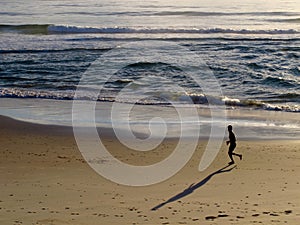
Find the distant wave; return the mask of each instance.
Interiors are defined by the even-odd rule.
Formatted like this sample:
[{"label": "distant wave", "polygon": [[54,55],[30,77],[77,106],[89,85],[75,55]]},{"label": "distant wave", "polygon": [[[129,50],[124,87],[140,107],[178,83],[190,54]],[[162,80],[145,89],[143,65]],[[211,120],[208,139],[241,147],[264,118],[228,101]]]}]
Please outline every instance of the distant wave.
[{"label": "distant wave", "polygon": [[175,33],[206,34],[216,33],[233,34],[299,34],[300,32],[296,30],[292,29],[280,30],[281,29],[259,30],[255,30],[243,29],[237,30],[233,29],[213,28],[204,29],[192,28],[188,29],[156,28],[141,28],[119,27],[104,27],[100,28],[94,27],[85,27],[65,25],[38,24],[11,25],[0,24],[0,32],[8,32],[28,34],[67,34],[88,33],[111,34],[131,34],[129,33],[138,34],[159,34],[170,33],[177,34]]},{"label": "distant wave", "polygon": [[40,53],[47,53],[64,52],[68,52],[85,51],[92,51],[99,52],[111,50],[113,48],[66,48],[62,49],[18,49],[4,50],[0,50],[0,54],[7,54],[11,53],[18,54],[23,54]]},{"label": "distant wave", "polygon": [[281,77],[275,77],[269,76],[267,77],[263,80],[264,85],[265,84],[271,84],[269,85],[275,84],[278,88],[278,86],[287,87],[293,88],[294,86],[295,88],[299,85],[297,81],[296,80],[280,78]]},{"label": "distant wave", "polygon": [[[169,41],[183,41],[187,40],[192,41],[216,40],[225,41],[246,41],[250,42],[265,41],[300,41],[300,38],[299,38],[295,36],[291,37],[290,35],[283,35],[282,37],[270,36],[255,36],[255,37],[250,35],[248,36],[236,36],[238,37],[231,36],[233,37],[227,36],[218,36],[218,37],[211,35],[213,36],[202,36],[194,37],[186,35],[183,35],[179,37],[154,37],[143,35],[145,36],[137,37],[116,36],[114,37],[77,37],[65,39],[68,41],[140,41],[145,40],[162,41],[160,40]],[[290,57],[294,57],[298,58],[298,56],[296,55],[290,55]],[[185,46],[192,46],[189,44],[185,44]]]},{"label": "distant wave", "polygon": [[296,23],[300,23],[300,18],[296,18],[292,19],[286,19],[286,22]]},{"label": "distant wave", "polygon": [[240,16],[260,16],[264,17],[269,16],[267,17],[286,16],[299,16],[300,14],[300,13],[288,12],[281,11],[275,12],[217,12],[213,11],[211,12],[195,10],[188,10],[183,11],[179,10],[169,11],[159,11],[161,12],[153,11],[147,11],[149,10],[143,11],[133,11],[111,12],[100,12],[80,11],[76,11],[60,12],[55,14],[64,15],[79,15],[102,16],[118,16],[123,15],[135,17],[142,16],[159,16],[164,17],[173,16],[196,17],[212,17],[216,16],[220,17],[225,16],[223,17]]},{"label": "distant wave", "polygon": [[[206,96],[202,94],[178,95],[175,94],[178,100],[171,99],[179,104],[190,104],[190,98],[195,105],[207,104],[220,105],[224,104],[228,107],[245,107],[257,109],[277,111],[284,111],[289,112],[300,113],[300,105],[295,104],[291,105],[279,103],[264,102],[256,100],[251,99],[241,100],[237,98],[230,98],[225,96],[221,97]],[[76,92],[71,90],[63,91],[32,90],[13,88],[2,88],[0,91],[0,98],[37,98],[44,99],[67,100],[73,100]],[[114,98],[110,95],[104,96],[100,96],[96,99],[92,98],[93,94],[89,96],[88,91],[81,94],[77,94],[76,100],[93,100],[111,102],[115,102]],[[131,103],[143,105],[169,105],[168,101],[159,101],[159,96],[156,96],[152,101],[148,99],[147,101],[133,102],[129,99],[128,99],[122,103]],[[299,99],[300,95],[290,93],[278,97],[281,98],[291,98]],[[126,83],[130,83],[130,80],[119,80],[118,82]]]},{"label": "distant wave", "polygon": [[10,32],[14,33],[31,34],[48,34],[48,29],[50,25],[51,24],[32,24],[14,25],[0,24],[0,32],[3,33]]},{"label": "distant wave", "polygon": [[270,20],[268,21],[277,22],[292,23],[300,23],[300,18],[291,18],[287,19],[276,19]]},{"label": "distant wave", "polygon": [[213,12],[195,11],[164,11],[160,12],[154,14],[156,15],[165,16],[181,16],[179,15],[186,16],[206,16],[204,17],[211,16],[265,16],[296,16],[300,15],[299,13],[285,12],[279,12],[281,11],[275,12]]},{"label": "distant wave", "polygon": [[49,25],[48,28],[48,33],[155,33],[193,33],[198,34],[215,33],[222,33],[245,34],[296,34],[300,32],[292,29],[284,30],[250,30],[244,29],[240,30],[226,29],[219,28],[205,29],[196,29],[198,28],[190,29],[164,29],[142,28],[128,28],[124,27],[104,28],[85,27],[71,26],[67,26]]}]

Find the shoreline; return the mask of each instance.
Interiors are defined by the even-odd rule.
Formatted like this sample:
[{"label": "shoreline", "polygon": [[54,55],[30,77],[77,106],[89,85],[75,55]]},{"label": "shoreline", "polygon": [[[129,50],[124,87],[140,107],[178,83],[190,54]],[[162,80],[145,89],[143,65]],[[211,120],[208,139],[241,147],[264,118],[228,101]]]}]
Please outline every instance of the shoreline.
[{"label": "shoreline", "polygon": [[[23,120],[14,118],[9,116],[0,115],[1,126],[0,128],[12,132],[24,132],[34,134],[41,134],[57,136],[60,135],[65,135],[69,137],[74,137],[73,128],[72,126],[64,125],[44,124],[36,122]],[[257,136],[258,137],[241,137],[237,136],[237,141],[274,141],[278,140],[287,141],[296,141],[300,140],[296,137],[270,137],[266,138]],[[113,128],[109,127],[101,127],[97,126],[98,134],[101,130],[101,137],[108,138],[116,138]],[[205,136],[200,136],[199,139],[201,141],[207,141],[209,137]],[[164,139],[171,140],[177,140],[179,137],[167,137]],[[135,133],[138,137],[142,138],[146,135],[142,133]],[[227,133],[225,133],[224,139],[228,138],[227,137]],[[89,128],[88,126],[83,128]]]},{"label": "shoreline", "polygon": [[[119,185],[104,178],[91,169],[80,154],[72,133],[72,129],[61,126],[38,125],[14,120],[0,116],[0,136],[1,146],[0,179],[4,182],[0,183],[0,224],[7,224],[65,225],[120,224],[240,224],[259,223],[270,224],[276,220],[276,224],[298,224],[300,217],[300,196],[299,141],[283,140],[262,141],[258,140],[240,140],[235,152],[243,154],[243,161],[236,160],[236,165],[231,167],[225,167],[229,161],[227,154],[227,147],[224,142],[216,158],[207,170],[199,173],[198,166],[207,142],[206,140],[200,140],[192,158],[179,172],[167,180],[154,185],[138,187]],[[159,162],[170,154],[176,144],[175,140],[169,139],[156,149],[148,152],[139,152],[122,147],[114,137],[108,135],[104,139],[104,143],[114,156],[125,163],[144,166]]]},{"label": "shoreline", "polygon": [[[234,108],[219,112],[213,119],[215,125],[220,129],[224,129],[229,124],[233,125],[239,140],[255,139],[296,140],[300,139],[300,129],[299,116],[297,113],[257,110]],[[72,127],[72,101],[60,101],[40,99],[5,99],[1,99],[0,115],[7,116],[22,121],[34,124],[53,125],[62,125],[68,127]],[[181,123],[177,113],[172,107],[148,106],[142,106],[138,105],[133,108],[132,116],[129,120],[130,125],[136,133],[147,136],[149,120],[156,117],[160,117],[168,123],[168,133],[167,137],[178,137]],[[194,135],[198,125],[200,127],[200,138],[204,139],[210,136],[211,123],[210,112],[208,108],[198,108],[198,117],[192,117],[185,128],[186,136]],[[95,111],[96,126],[106,130],[112,129],[112,120],[111,115],[112,103],[106,102],[98,102]],[[92,122],[89,117],[84,116],[88,113],[85,109],[86,102],[82,102],[82,117],[80,117],[78,123],[82,126],[89,127]],[[122,130],[127,119],[117,118],[116,123],[118,129]],[[118,108],[120,115],[126,113],[126,105],[118,104]],[[189,112],[184,112],[189,117]],[[162,126],[158,122],[157,126]]]}]

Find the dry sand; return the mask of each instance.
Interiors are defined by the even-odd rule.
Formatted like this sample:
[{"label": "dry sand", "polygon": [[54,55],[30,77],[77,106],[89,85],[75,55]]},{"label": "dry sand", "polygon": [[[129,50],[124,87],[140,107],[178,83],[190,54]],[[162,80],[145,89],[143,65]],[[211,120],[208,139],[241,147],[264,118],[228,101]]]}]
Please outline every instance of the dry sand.
[{"label": "dry sand", "polygon": [[[19,224],[59,225],[70,224],[74,225],[111,224],[242,224],[299,224],[300,218],[300,141],[281,140],[265,141],[248,140],[238,142],[237,152],[241,152],[245,158],[241,161],[236,159],[237,165],[220,170],[226,166],[229,161],[227,154],[227,146],[223,145],[215,161],[206,171],[200,173],[197,169],[206,141],[200,141],[196,152],[188,164],[177,174],[165,182],[145,187],[134,187],[118,185],[105,179],[93,171],[83,159],[76,145],[71,128],[54,126],[38,125],[17,121],[0,116],[0,140],[1,144],[0,153],[0,225]],[[146,165],[160,160],[168,155],[176,144],[175,140],[167,140],[159,148],[149,152],[138,152],[124,149],[109,133],[105,138],[105,144],[112,153],[121,160],[133,164]]]}]

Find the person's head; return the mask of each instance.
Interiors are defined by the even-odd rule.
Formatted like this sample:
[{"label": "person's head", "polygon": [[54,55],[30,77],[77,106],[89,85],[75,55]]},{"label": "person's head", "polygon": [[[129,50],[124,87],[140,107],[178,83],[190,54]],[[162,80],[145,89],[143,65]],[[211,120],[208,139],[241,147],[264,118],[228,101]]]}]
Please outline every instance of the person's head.
[{"label": "person's head", "polygon": [[232,131],[232,125],[228,125],[228,131]]}]

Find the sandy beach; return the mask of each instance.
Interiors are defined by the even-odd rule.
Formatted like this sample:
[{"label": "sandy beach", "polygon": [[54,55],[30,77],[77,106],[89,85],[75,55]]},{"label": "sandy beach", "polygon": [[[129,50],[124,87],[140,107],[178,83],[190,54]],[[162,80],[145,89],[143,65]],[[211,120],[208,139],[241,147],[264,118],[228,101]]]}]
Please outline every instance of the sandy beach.
[{"label": "sandy beach", "polygon": [[[180,224],[221,225],[300,225],[300,0],[247,0],[241,1],[225,0],[170,0],[166,1],[112,0],[41,0],[1,1],[0,50],[0,225],[176,225]],[[234,163],[229,163],[228,148],[233,149],[236,143]]]},{"label": "sandy beach", "polygon": [[[198,147],[193,157],[189,162],[179,173],[162,183],[144,187],[134,187],[119,185],[109,181],[94,172],[83,159],[78,149],[70,127],[40,125],[17,121],[4,117],[0,117],[1,162],[0,185],[0,224],[20,224],[59,225],[70,224],[74,225],[111,224],[290,224],[298,224],[300,217],[300,156],[299,141],[283,140],[271,140],[265,141],[245,140],[239,141],[236,151],[242,153],[244,157],[242,161],[236,160],[236,166],[226,166],[229,160],[227,156],[227,146],[224,144],[216,159],[210,167],[204,172],[198,172],[198,166],[206,141],[199,141]],[[108,131],[103,141],[115,157],[127,163],[145,165],[158,161],[166,157],[172,150],[177,141],[167,140],[155,150],[148,152],[138,152],[130,150],[125,150]]]}]

